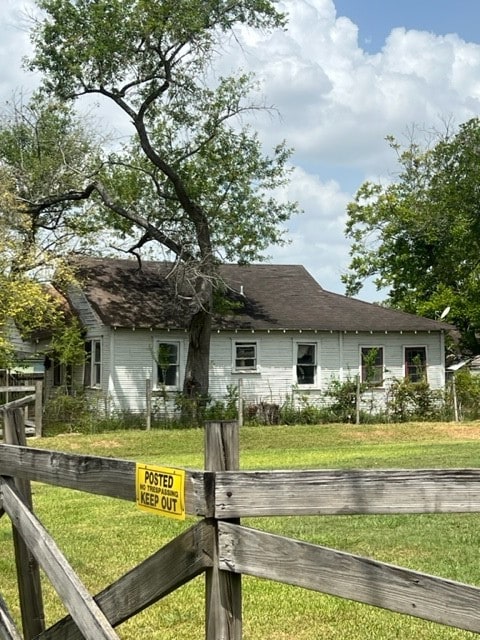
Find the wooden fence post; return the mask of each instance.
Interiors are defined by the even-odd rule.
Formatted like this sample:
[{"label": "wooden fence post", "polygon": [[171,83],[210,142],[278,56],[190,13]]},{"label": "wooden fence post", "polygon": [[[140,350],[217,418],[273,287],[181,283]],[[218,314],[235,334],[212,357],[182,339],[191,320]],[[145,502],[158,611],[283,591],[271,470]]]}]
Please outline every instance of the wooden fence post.
[{"label": "wooden fence post", "polygon": [[148,377],[146,380],[146,430],[151,430],[151,424],[152,402],[152,388],[151,381]]},{"label": "wooden fence post", "polygon": [[[218,521],[214,519],[213,567],[206,570],[206,640],[242,640],[242,603],[241,574],[236,574],[218,569]],[[205,423],[205,470],[212,471],[239,470],[239,429],[237,421],[212,422]],[[229,521],[238,523],[239,519]]]},{"label": "wooden fence post", "polygon": [[360,423],[360,412],[361,400],[360,381],[360,377],[358,374],[356,377],[356,383],[355,406],[355,424],[359,425]]},{"label": "wooden fence post", "polygon": [[[37,562],[12,524],[13,530],[13,538],[15,553],[22,623],[25,640],[30,640],[44,631],[45,624],[39,567]],[[19,407],[4,407],[4,440],[6,444],[26,446],[26,441],[23,409]],[[24,498],[27,505],[32,509],[32,502],[30,481],[16,478],[15,485]]]},{"label": "wooden fence post", "polygon": [[35,381],[35,399],[34,410],[35,432],[36,437],[41,437],[43,429],[43,409],[42,411],[43,403],[43,381]]},{"label": "wooden fence post", "polygon": [[242,427],[244,423],[243,408],[243,380],[241,377],[238,381],[238,423],[239,427]]}]

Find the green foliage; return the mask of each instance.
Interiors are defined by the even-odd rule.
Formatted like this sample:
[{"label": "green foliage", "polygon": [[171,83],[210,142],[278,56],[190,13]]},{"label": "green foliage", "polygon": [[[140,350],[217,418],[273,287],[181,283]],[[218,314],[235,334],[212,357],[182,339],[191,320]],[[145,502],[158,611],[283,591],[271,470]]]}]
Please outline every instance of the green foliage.
[{"label": "green foliage", "polygon": [[57,331],[53,335],[50,344],[50,348],[54,353],[56,360],[62,364],[67,365],[82,364],[85,360],[85,344],[81,327],[77,319],[73,318],[66,323],[61,325]]},{"label": "green foliage", "polygon": [[0,119],[0,180],[3,184],[0,199],[0,228],[9,245],[11,269],[18,273],[30,272],[41,267],[44,275],[47,267],[61,255],[72,250],[72,241],[75,240],[76,247],[82,247],[82,241],[91,248],[93,235],[97,229],[89,212],[81,203],[86,196],[84,189],[85,177],[91,173],[97,162],[96,141],[93,133],[68,105],[37,93],[26,104],[21,97],[7,103]]},{"label": "green foliage", "polygon": [[463,419],[476,420],[480,418],[480,376],[472,374],[468,368],[464,367],[456,372],[454,382],[455,383],[458,406],[460,417]]},{"label": "green foliage", "polygon": [[341,381],[334,379],[330,382],[329,386],[325,394],[328,400],[329,408],[332,415],[336,421],[343,422],[354,422],[356,414],[357,394],[360,385],[360,394],[366,389],[366,385],[358,383],[357,378],[348,378],[347,380]]},{"label": "green foliage", "polygon": [[318,406],[312,402],[308,394],[300,392],[298,386],[293,388],[292,392],[283,403],[280,408],[279,418],[278,422],[281,424],[321,424],[330,421],[336,421],[331,412],[328,408]]},{"label": "green foliage", "polygon": [[221,401],[217,401],[213,403],[209,403],[206,408],[204,416],[206,420],[233,420],[238,418],[238,413],[239,393],[237,385],[227,385],[227,393],[223,402]]},{"label": "green foliage", "polygon": [[92,143],[74,113],[64,104],[36,93],[26,105],[20,97],[7,104],[0,121],[0,367],[11,367],[15,357],[12,341],[17,331],[25,341],[40,334],[44,338],[54,333],[61,362],[78,361],[78,341],[74,348],[73,325],[66,327],[62,302],[47,284],[57,270],[65,280],[66,270],[62,263],[62,256],[71,251],[74,239],[76,247],[81,247],[83,241],[92,246],[91,235],[95,230],[90,215],[78,205],[85,175],[93,158]]},{"label": "green foliage", "polygon": [[444,410],[444,400],[442,392],[438,392],[430,389],[429,383],[425,380],[415,382],[411,382],[406,379],[401,380],[397,379],[391,383],[388,391],[387,412],[393,422],[402,422],[416,420],[434,420],[439,418]]},{"label": "green foliage", "polygon": [[[158,79],[168,80],[168,75],[179,67],[184,73],[183,84],[189,85],[192,77],[183,70],[199,71],[225,33],[242,24],[257,28],[269,29],[284,25],[284,16],[275,9],[274,3],[266,0],[213,1],[189,0],[89,0],[37,0],[37,4],[46,17],[37,23],[31,37],[37,51],[31,67],[49,75],[49,86],[64,97],[105,87],[105,93],[113,86],[138,87],[139,93],[148,94],[162,90]],[[116,92],[121,96],[119,87]]]},{"label": "green foliage", "polygon": [[88,400],[84,394],[71,395],[69,394],[59,394],[50,398],[45,402],[43,421],[43,432],[45,436],[51,436],[61,433],[77,432],[90,433],[93,416],[89,406]]},{"label": "green foliage", "polygon": [[363,184],[348,207],[346,235],[352,241],[349,271],[343,278],[349,294],[357,294],[366,279],[372,278],[379,289],[388,287],[387,303],[394,307],[436,319],[446,307],[451,307],[447,320],[455,325],[461,333],[464,347],[476,352],[480,349],[476,336],[480,327],[480,273],[476,256],[480,249],[480,226],[478,214],[478,191],[480,183],[480,119],[474,118],[460,126],[455,133],[448,131],[442,136],[438,136],[423,146],[413,141],[404,149],[392,138],[388,140],[398,156],[399,173],[395,181],[386,185],[368,182]]},{"label": "green foliage", "polygon": [[21,274],[12,276],[7,273],[0,275],[0,368],[10,368],[15,361],[16,356],[12,342],[14,335],[18,333],[24,340],[30,340],[38,330],[54,331],[61,328],[64,319],[62,309],[57,300],[51,296],[49,292],[37,282]]},{"label": "green foliage", "polygon": [[[219,78],[212,71],[212,59],[218,56],[226,36],[240,27],[271,29],[284,27],[285,17],[270,0],[97,0],[36,0],[42,14],[31,33],[35,51],[29,67],[44,74],[43,90],[63,101],[86,94],[96,94],[113,102],[133,126],[131,140],[119,151],[110,155],[99,169],[85,177],[97,207],[98,223],[123,239],[135,237],[131,250],[137,251],[153,240],[185,266],[175,271],[188,281],[194,310],[184,386],[185,394],[199,393],[200,406],[208,392],[208,351],[214,290],[219,283],[217,261],[260,261],[269,245],[284,243],[284,224],[297,210],[297,203],[279,202],[273,194],[289,180],[291,150],[282,142],[267,155],[256,133],[244,123],[243,115],[263,107],[250,100],[255,86],[251,77],[243,73]],[[192,414],[193,408],[183,407],[184,412]]]}]

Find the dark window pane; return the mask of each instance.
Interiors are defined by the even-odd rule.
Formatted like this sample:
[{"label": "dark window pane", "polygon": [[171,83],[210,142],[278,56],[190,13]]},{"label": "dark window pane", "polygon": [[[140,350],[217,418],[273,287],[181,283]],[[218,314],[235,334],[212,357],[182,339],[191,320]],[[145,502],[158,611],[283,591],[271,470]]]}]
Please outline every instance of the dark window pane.
[{"label": "dark window pane", "polygon": [[160,343],[158,347],[157,380],[159,384],[167,386],[178,386],[178,381],[179,349],[178,345],[174,343]]},{"label": "dark window pane", "polygon": [[307,384],[315,384],[316,362],[316,344],[297,344],[297,365],[296,369],[297,381],[298,385]]},{"label": "dark window pane", "polygon": [[426,347],[407,347],[405,350],[405,373],[410,382],[418,382],[426,379]]},{"label": "dark window pane", "polygon": [[375,385],[379,385],[383,383],[383,347],[362,347],[361,353],[362,363],[362,382],[363,382]]},{"label": "dark window pane", "polygon": [[235,347],[236,351],[235,364],[235,368],[240,369],[256,369],[256,343],[236,343]]}]

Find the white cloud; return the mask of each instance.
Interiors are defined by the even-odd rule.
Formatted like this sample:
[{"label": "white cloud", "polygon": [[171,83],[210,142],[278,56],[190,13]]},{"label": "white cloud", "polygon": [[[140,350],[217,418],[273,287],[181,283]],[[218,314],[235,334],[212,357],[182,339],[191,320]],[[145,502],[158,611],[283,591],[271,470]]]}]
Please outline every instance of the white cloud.
[{"label": "white cloud", "polygon": [[337,18],[331,1],[288,0],[284,2],[290,16],[289,29],[285,32],[263,37],[247,38],[245,58],[262,78],[265,95],[282,113],[281,126],[274,122],[265,126],[265,134],[270,141],[281,132],[296,149],[299,160],[305,155],[344,164],[368,165],[369,170],[383,166],[387,151],[383,140],[388,133],[399,134],[412,122],[438,124],[439,120],[455,114],[460,121],[476,115],[480,106],[480,46],[465,43],[455,35],[443,36],[400,28],[393,30],[380,53],[371,56],[359,48],[357,27],[347,18]]},{"label": "white cloud", "polygon": [[30,90],[35,86],[37,80],[36,75],[22,70],[22,59],[29,49],[30,45],[28,31],[29,24],[28,17],[32,10],[32,4],[28,2],[20,3],[15,0],[2,0],[0,10],[0,97],[3,101],[11,97],[13,91]]},{"label": "white cloud", "polygon": [[340,186],[334,179],[323,182],[317,177],[300,168],[295,168],[289,187],[278,194],[279,198],[300,201],[304,213],[291,219],[288,227],[291,244],[284,248],[272,248],[269,252],[275,262],[298,264],[304,264],[320,283],[338,281],[343,270],[347,257],[348,250],[343,237],[343,230],[345,222],[344,212],[349,199],[349,194],[342,191]]}]

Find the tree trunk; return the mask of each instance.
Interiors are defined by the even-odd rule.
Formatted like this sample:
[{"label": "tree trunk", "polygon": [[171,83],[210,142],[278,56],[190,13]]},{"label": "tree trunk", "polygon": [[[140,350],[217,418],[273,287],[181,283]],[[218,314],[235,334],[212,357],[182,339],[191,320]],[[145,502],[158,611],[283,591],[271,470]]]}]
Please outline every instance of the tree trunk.
[{"label": "tree trunk", "polygon": [[182,405],[181,418],[183,422],[191,426],[202,426],[204,419],[204,410],[208,400],[209,378],[210,346],[212,318],[210,310],[202,307],[192,317],[189,329],[189,345],[183,390],[184,398]]},{"label": "tree trunk", "polygon": [[184,384],[184,392],[187,397],[192,398],[202,397],[205,399],[208,393],[209,380],[210,345],[212,318],[210,310],[201,307],[193,316],[190,323],[189,332],[189,344]]}]

